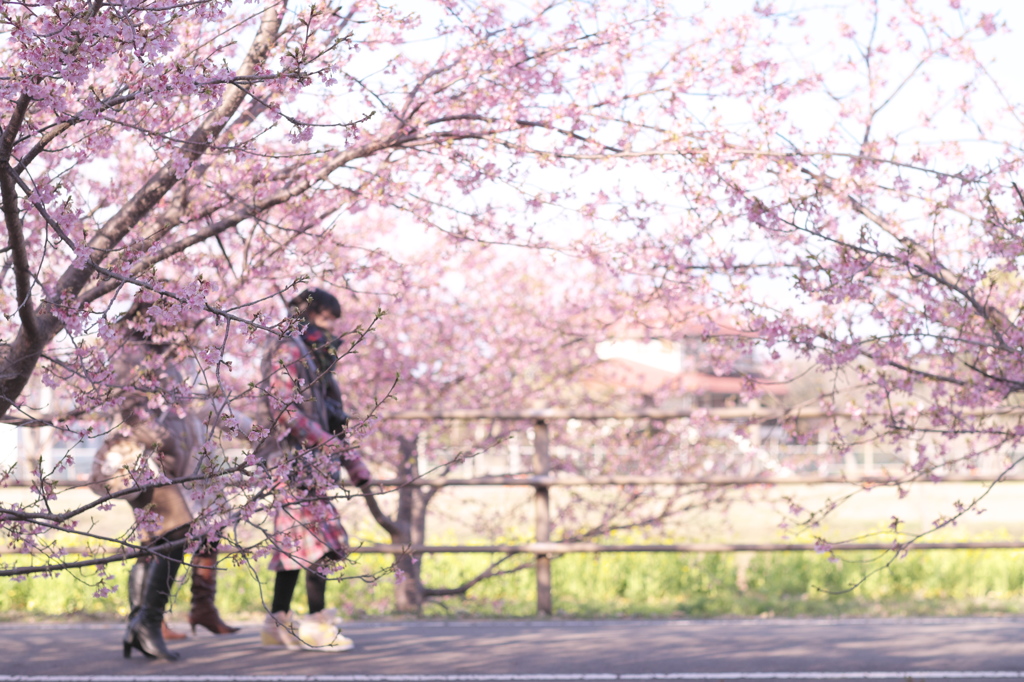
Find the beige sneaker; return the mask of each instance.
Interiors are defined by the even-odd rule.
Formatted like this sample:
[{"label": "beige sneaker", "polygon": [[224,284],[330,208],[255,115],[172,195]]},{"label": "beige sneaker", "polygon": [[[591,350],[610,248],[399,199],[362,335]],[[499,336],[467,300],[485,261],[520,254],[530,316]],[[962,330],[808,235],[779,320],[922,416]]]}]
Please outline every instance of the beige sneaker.
[{"label": "beige sneaker", "polygon": [[261,631],[261,645],[265,647],[284,647],[290,650],[299,650],[303,648],[301,643],[295,635],[295,624],[291,612],[278,612],[267,615]]},{"label": "beige sneaker", "polygon": [[355,646],[353,640],[342,635],[340,631],[340,622],[335,609],[327,609],[300,619],[294,632],[301,647],[306,650],[330,652],[341,652],[351,650]]},{"label": "beige sneaker", "polygon": [[342,629],[343,620],[337,613],[337,609],[333,608],[327,608],[316,614],[321,619],[334,625],[340,633]]}]

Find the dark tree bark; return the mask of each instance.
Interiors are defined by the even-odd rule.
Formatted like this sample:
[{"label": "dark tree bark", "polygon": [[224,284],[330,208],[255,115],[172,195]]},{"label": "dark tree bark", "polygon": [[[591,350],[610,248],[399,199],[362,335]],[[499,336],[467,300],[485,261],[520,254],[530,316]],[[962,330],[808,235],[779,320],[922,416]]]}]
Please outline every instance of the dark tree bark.
[{"label": "dark tree bark", "polygon": [[[425,543],[426,510],[430,500],[437,489],[422,487],[411,483],[419,476],[417,445],[418,437],[407,438],[399,436],[399,450],[401,458],[398,474],[398,479],[411,482],[398,491],[399,500],[396,515],[396,532],[391,533],[392,543],[402,545],[421,545]],[[396,586],[396,612],[407,614],[420,614],[424,599],[424,588],[420,573],[420,557],[412,554],[404,554],[396,556],[396,567],[404,577]]]}]

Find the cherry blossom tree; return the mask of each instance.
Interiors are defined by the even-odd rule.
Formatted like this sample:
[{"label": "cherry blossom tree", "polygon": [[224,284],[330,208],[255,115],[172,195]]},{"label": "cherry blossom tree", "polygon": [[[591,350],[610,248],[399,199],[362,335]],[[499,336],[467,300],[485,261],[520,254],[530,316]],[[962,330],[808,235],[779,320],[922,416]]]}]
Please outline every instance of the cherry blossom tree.
[{"label": "cherry blossom tree", "polygon": [[[271,335],[284,333],[282,301],[310,281],[343,291],[352,334],[343,361],[368,446],[381,465],[429,435],[376,420],[399,408],[560,404],[594,406],[580,379],[599,362],[593,347],[625,323],[670,340],[697,324],[720,374],[737,371],[735,360],[756,351],[784,367],[798,357],[825,369],[834,380],[812,405],[831,420],[831,449],[838,454],[869,440],[909,454],[892,485],[935,477],[987,454],[1011,458],[1024,432],[1013,400],[1021,384],[1018,268],[1022,198],[1017,186],[1021,111],[996,51],[1010,31],[1000,16],[970,2],[849,3],[838,9],[752,1],[739,12],[654,1],[341,3],[91,2],[3,3],[0,187],[5,225],[0,363],[0,415],[27,427],[41,420],[73,434],[102,434],[120,400],[109,369],[118,352],[118,317],[139,289],[152,304],[150,321],[191,357],[200,379],[166,398],[173,409],[205,404],[212,450],[220,437],[258,440],[263,426],[242,420],[259,378],[257,357]],[[15,542],[41,552],[43,531],[77,533],[75,515],[49,510],[53,472],[39,470],[36,504],[0,510],[2,527]],[[218,486],[246,492],[209,518],[253,518],[266,504],[255,462],[244,458],[218,472]],[[676,456],[682,434],[665,429],[641,458],[608,465],[688,472],[697,463]],[[711,434],[714,420],[697,412],[687,428]],[[52,405],[38,405],[32,381],[53,391]],[[751,374],[743,399],[759,397],[759,377]],[[716,453],[727,471],[743,454]],[[477,445],[483,448],[507,435],[498,428]],[[968,503],[938,522],[940,526],[972,508]],[[894,536],[896,554],[914,538]]]},{"label": "cherry blossom tree", "polygon": [[[639,325],[635,316],[650,313],[658,325],[655,336],[683,326],[685,314],[670,322],[656,306],[638,306],[632,295],[617,290],[619,279],[605,279],[601,270],[527,251],[525,258],[505,247],[460,245],[453,252],[446,238],[438,243],[424,241],[402,259],[407,281],[386,301],[387,315],[374,337],[359,347],[359,357],[342,369],[343,387],[358,415],[368,413],[389,393],[396,399],[378,409],[384,417],[362,441],[364,450],[393,473],[399,485],[373,505],[373,515],[397,546],[430,544],[427,507],[435,510],[431,517],[477,518],[471,529],[481,538],[508,537],[532,525],[532,506],[510,515],[454,504],[443,488],[419,485],[422,479],[461,478],[475,458],[493,460],[487,474],[520,477],[531,470],[536,423],[528,417],[502,418],[499,413],[524,414],[551,406],[568,406],[580,416],[595,410],[638,407],[634,385],[601,375],[593,341]],[[651,423],[646,419],[584,421],[561,418],[551,423],[547,433],[552,471],[557,475],[697,475],[739,473],[746,458],[720,443],[697,447],[687,439],[691,423]],[[619,487],[596,495],[561,489],[552,497],[555,540],[589,541],[612,532],[650,527],[722,507],[737,497],[734,491],[690,485],[656,493],[646,486]],[[533,557],[499,554],[487,568],[458,585],[439,585],[420,573],[422,564],[412,555],[397,556],[395,567],[404,576],[395,595],[398,610],[417,612],[426,599],[464,594],[486,577],[535,567]],[[425,417],[393,419],[411,409],[425,415],[462,411],[468,406],[481,417],[454,422]],[[349,302],[357,310],[379,300],[362,294]],[[657,386],[659,397],[672,395],[672,386]],[[512,465],[512,449],[519,453],[517,465]],[[705,466],[714,452],[714,471]]]},{"label": "cherry blossom tree", "polygon": [[[112,372],[124,331],[117,321],[138,288],[151,309],[143,329],[192,356],[201,378],[157,398],[170,409],[191,409],[201,401],[222,397],[210,424],[235,435],[237,417],[218,411],[251,388],[257,372],[251,359],[267,334],[281,333],[279,297],[310,278],[359,291],[373,273],[393,296],[408,275],[382,249],[395,235],[379,235],[353,218],[379,206],[446,234],[452,245],[494,242],[581,258],[592,246],[581,233],[566,240],[545,238],[519,215],[537,213],[560,195],[536,190],[526,170],[565,167],[571,154],[608,153],[584,128],[603,126],[601,108],[632,107],[621,62],[668,18],[662,7],[610,8],[559,3],[509,11],[497,4],[432,7],[437,29],[420,29],[418,15],[372,4],[251,7],[207,2],[187,6],[60,3],[41,5],[5,4],[4,212],[9,254],[3,274],[16,284],[7,305],[0,375],[1,413],[26,428],[41,423],[83,435],[102,435],[123,398]],[[75,516],[108,500],[60,514],[49,509],[54,474],[71,463],[71,452],[51,471],[33,472],[37,503],[4,509],[5,527],[16,546],[39,551],[43,531],[87,534],[75,528]],[[58,396],[44,410],[28,387],[35,378]],[[223,486],[241,486],[242,467],[220,471]],[[138,471],[137,488],[167,484]],[[491,348],[491,353],[508,352],[509,338]],[[587,124],[590,97],[598,117]],[[537,336],[530,352],[547,345]],[[376,324],[370,313],[362,329]],[[491,395],[514,395],[497,387]],[[485,197],[484,185],[500,194]]]}]

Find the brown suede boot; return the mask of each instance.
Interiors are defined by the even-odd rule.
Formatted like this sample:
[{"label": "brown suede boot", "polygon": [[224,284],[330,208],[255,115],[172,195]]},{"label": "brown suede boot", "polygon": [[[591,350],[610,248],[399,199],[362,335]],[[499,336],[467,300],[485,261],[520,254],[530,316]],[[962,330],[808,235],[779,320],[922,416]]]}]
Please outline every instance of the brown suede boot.
[{"label": "brown suede boot", "polygon": [[222,621],[215,605],[216,583],[216,554],[195,554],[192,561],[192,601],[189,622],[194,634],[196,625],[200,625],[208,629],[212,634],[231,634],[237,632],[239,628],[230,626]]},{"label": "brown suede boot", "polygon": [[167,623],[165,619],[161,625],[161,631],[164,641],[171,641],[187,639],[187,635],[173,630]]}]

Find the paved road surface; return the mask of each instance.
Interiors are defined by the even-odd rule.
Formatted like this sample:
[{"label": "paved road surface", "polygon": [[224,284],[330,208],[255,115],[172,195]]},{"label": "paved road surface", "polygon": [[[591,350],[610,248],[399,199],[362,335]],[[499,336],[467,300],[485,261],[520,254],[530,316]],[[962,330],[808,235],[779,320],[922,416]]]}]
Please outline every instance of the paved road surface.
[{"label": "paved road surface", "polygon": [[240,682],[318,679],[322,682],[532,682],[696,680],[747,680],[950,679],[963,680],[1024,679],[1024,618],[983,619],[963,619],[638,621],[466,621],[364,622],[350,624],[346,631],[357,643],[357,649],[341,654],[262,649],[256,624],[231,637],[201,635],[177,645],[185,659],[174,664],[121,658],[120,625],[0,623],[0,682],[121,681],[139,677],[155,682],[199,681]]}]

